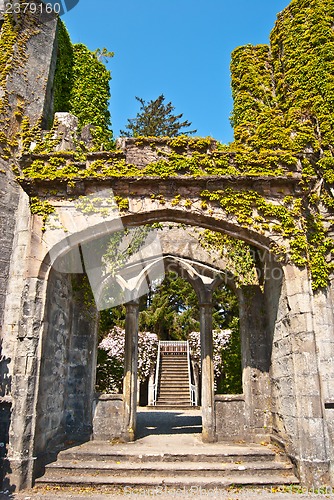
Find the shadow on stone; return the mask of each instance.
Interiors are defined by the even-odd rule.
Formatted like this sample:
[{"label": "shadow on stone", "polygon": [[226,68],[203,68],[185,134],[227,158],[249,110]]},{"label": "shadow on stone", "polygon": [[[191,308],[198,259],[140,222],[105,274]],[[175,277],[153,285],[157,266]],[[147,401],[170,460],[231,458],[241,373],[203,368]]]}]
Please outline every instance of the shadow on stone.
[{"label": "shadow on stone", "polygon": [[137,413],[137,438],[142,438],[151,435],[185,434],[202,433],[202,419],[201,415],[190,415],[180,411],[139,411]]}]

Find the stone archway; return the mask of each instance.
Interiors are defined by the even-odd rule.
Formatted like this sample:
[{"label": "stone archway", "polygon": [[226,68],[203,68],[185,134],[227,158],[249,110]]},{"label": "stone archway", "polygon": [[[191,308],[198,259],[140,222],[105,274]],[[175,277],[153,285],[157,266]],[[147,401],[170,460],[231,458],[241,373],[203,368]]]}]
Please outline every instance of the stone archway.
[{"label": "stone archway", "polygon": [[[243,339],[249,362],[248,376],[249,380],[247,393],[254,403],[256,411],[246,417],[244,430],[253,436],[263,430],[263,412],[258,404],[264,387],[268,391],[266,375],[268,364],[272,381],[271,388],[274,393],[265,397],[271,402],[272,429],[274,436],[296,460],[301,478],[312,477],[312,456],[317,456],[324,475],[328,464],[328,453],[326,447],[320,452],[315,443],[312,449],[306,437],[317,427],[317,442],[327,442],[323,407],[324,402],[320,384],[315,336],[316,328],[313,321],[313,298],[310,279],[306,270],[300,270],[288,263],[278,264],[275,259],[269,260],[269,250],[272,243],[277,243],[277,239],[272,240],[270,234],[261,234],[243,226],[217,209],[215,216],[206,213],[195,205],[191,209],[160,206],[156,202],[145,198],[137,211],[124,215],[121,220],[124,226],[133,227],[145,223],[153,223],[159,221],[171,221],[185,223],[224,232],[253,244],[264,252],[263,266],[269,274],[263,284],[251,293],[251,300],[246,300],[247,292],[242,295],[245,305],[243,318],[252,325],[252,335]],[[112,232],[115,228],[115,218],[98,222],[85,229],[78,224],[69,236],[65,236],[61,228],[43,230],[40,218],[34,216],[32,232],[28,234],[22,229],[21,235],[27,258],[25,267],[21,269],[23,287],[22,310],[14,312],[13,317],[18,319],[20,340],[16,350],[14,368],[16,375],[14,382],[14,393],[24,393],[26,397],[15,403],[11,428],[11,463],[16,485],[31,484],[33,476],[34,453],[36,438],[36,412],[41,359],[41,343],[48,325],[44,324],[47,305],[48,287],[51,282],[51,269],[56,256],[63,255],[83,242]],[[299,389],[314,387],[313,405],[305,405],[305,396]],[[251,323],[252,316],[249,312],[255,307],[263,311],[263,323]],[[259,361],[256,341],[260,338],[261,350],[267,354]],[[63,240],[52,245],[52,253],[46,243],[48,237],[58,242],[60,233]],[[274,279],[273,270],[282,268],[281,281]],[[26,352],[32,353],[22,374],[22,358],[26,358]],[[293,412],[286,404],[285,396],[291,397]],[[67,202],[67,218],[71,213],[72,200]],[[267,345],[273,346],[271,357]]]}]

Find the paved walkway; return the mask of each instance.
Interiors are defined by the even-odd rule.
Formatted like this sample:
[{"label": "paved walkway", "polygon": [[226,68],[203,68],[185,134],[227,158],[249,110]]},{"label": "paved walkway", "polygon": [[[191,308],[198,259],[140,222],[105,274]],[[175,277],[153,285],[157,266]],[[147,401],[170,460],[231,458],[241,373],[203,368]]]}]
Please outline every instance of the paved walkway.
[{"label": "paved walkway", "polygon": [[[206,490],[197,487],[176,490],[171,488],[160,487],[156,488],[145,488],[134,490],[126,487],[123,491],[99,490],[90,488],[74,489],[53,488],[41,487],[14,494],[6,494],[0,493],[0,500],[104,500],[122,498],[144,499],[155,498],[169,499],[182,498],[186,499],[207,498],[230,500],[250,500],[254,499],[261,500],[297,500],[317,498],[325,498],[334,499],[334,489],[321,492],[305,492],[301,488],[288,486],[279,490],[275,488],[233,488]],[[222,446],[218,444],[203,445],[201,441],[201,415],[200,410],[188,410],[160,411],[141,408],[138,413],[137,424],[137,441],[133,443],[117,445],[117,448],[140,448],[144,452],[148,451],[153,452],[170,450],[183,452],[188,449],[197,450],[204,446],[208,452]]]}]

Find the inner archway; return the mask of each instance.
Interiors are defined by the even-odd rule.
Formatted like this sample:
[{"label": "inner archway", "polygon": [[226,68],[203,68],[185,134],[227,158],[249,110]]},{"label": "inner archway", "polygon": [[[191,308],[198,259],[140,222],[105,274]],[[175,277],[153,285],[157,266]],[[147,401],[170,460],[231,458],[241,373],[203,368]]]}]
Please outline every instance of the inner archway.
[{"label": "inner archway", "polygon": [[[242,406],[248,409],[249,419],[253,413],[253,405],[255,404],[264,411],[256,396],[258,392],[258,383],[255,379],[253,369],[259,369],[259,364],[256,360],[250,364],[250,356],[254,354],[250,345],[249,334],[249,325],[250,317],[247,316],[246,309],[252,311],[257,310],[258,303],[256,303],[255,309],[244,299],[247,295],[246,290],[255,289],[261,291],[264,281],[260,282],[256,285],[236,286],[235,277],[231,271],[227,269],[226,260],[221,256],[221,261],[217,261],[217,257],[211,253],[206,259],[210,263],[205,263],[201,262],[202,256],[198,243],[194,246],[181,239],[178,237],[179,244],[177,250],[177,255],[163,254],[159,259],[166,262],[169,270],[179,268],[183,269],[184,277],[188,271],[189,280],[197,290],[199,296],[203,302],[204,310],[203,318],[205,324],[206,306],[208,305],[206,301],[207,298],[205,290],[200,287],[210,285],[210,293],[222,284],[227,284],[234,289],[239,300],[239,304],[243,304],[243,308],[240,312],[240,320],[241,342],[243,349],[242,361],[243,371],[244,394],[240,404],[232,399],[221,399],[215,400],[214,393],[211,398],[211,410],[212,436],[217,433],[223,438],[225,437],[221,432],[221,428],[217,430],[217,424],[215,414],[215,409],[218,408],[219,421],[221,426],[221,422],[225,422],[230,410],[225,411],[228,407],[235,406]],[[131,272],[137,269],[137,264],[134,259],[128,267],[129,275],[124,274],[122,279],[131,278]],[[143,272],[136,286],[139,290],[143,284],[147,283],[147,273]],[[149,258],[147,264],[151,270],[154,266],[158,266],[158,259],[154,257],[150,262]],[[112,403],[119,411],[123,403],[120,399],[115,398]],[[169,235],[167,238],[170,245],[173,229],[168,227]],[[199,275],[203,276],[202,285],[199,287]],[[178,227],[177,231],[185,231],[184,227]],[[213,387],[213,378],[210,383],[210,392]],[[255,276],[261,275],[261,269],[259,269]],[[242,428],[249,428],[248,421]],[[117,283],[121,288],[122,280]],[[198,235],[192,239],[198,241]],[[264,371],[268,374],[268,365]],[[125,295],[128,291],[123,289]],[[84,243],[79,245],[83,248]],[[265,268],[264,259],[262,263]],[[267,406],[265,411],[269,411]],[[108,233],[105,237],[109,238]],[[174,223],[168,223],[170,226]],[[92,420],[91,425],[95,423]],[[85,251],[81,250],[84,255]],[[76,327],[72,325],[72,329]],[[247,418],[247,410],[245,413]]]}]

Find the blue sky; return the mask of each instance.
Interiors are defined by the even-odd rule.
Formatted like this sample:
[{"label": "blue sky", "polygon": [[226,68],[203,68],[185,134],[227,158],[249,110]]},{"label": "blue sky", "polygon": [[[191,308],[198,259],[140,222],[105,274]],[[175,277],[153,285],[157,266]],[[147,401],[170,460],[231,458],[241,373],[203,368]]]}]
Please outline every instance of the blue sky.
[{"label": "blue sky", "polygon": [[115,138],[119,135],[120,129],[124,129],[128,118],[134,118],[139,108],[135,95],[151,101],[163,93],[167,101],[171,101],[175,107],[175,113],[183,113],[183,118],[191,121],[199,136],[212,136],[224,143],[230,142],[234,136],[228,120],[232,107],[229,65],[232,50],[239,45],[268,43],[270,32],[274,25],[277,13],[290,4],[289,0],[126,0],[98,0],[94,3],[90,0],[80,0],[78,4],[63,17],[74,43],[83,43],[93,50],[104,47],[115,52],[115,57],[108,62],[107,67],[112,71],[110,108]]}]

